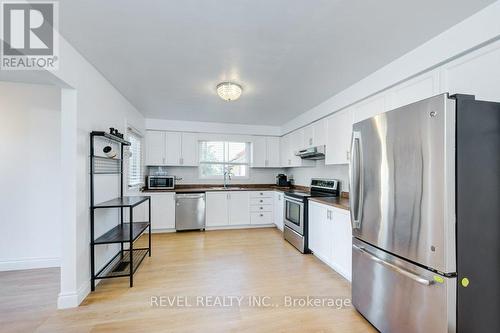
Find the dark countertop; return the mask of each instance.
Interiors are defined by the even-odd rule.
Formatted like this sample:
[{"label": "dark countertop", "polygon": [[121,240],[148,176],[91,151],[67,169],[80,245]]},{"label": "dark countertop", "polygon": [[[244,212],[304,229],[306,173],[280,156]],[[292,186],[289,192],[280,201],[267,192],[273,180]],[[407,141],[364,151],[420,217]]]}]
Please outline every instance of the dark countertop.
[{"label": "dark countertop", "polygon": [[178,185],[175,189],[171,190],[153,190],[143,189],[142,192],[145,193],[163,193],[167,192],[182,193],[205,192],[222,191],[280,191],[284,192],[290,190],[290,187],[279,187],[275,185],[269,184],[249,185],[242,184],[238,185],[232,185],[225,188],[221,185]]},{"label": "dark countertop", "polygon": [[309,198],[310,201],[312,201],[327,205],[346,210],[350,210],[349,199],[345,197],[312,197],[314,198]]}]

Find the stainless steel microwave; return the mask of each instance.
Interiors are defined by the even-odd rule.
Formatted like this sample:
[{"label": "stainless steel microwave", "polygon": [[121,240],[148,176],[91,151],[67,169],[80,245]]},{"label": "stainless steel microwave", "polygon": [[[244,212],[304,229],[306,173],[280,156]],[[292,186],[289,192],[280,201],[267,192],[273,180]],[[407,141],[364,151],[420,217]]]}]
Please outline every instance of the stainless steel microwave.
[{"label": "stainless steel microwave", "polygon": [[150,189],[174,189],[175,187],[175,176],[147,176],[147,188]]}]

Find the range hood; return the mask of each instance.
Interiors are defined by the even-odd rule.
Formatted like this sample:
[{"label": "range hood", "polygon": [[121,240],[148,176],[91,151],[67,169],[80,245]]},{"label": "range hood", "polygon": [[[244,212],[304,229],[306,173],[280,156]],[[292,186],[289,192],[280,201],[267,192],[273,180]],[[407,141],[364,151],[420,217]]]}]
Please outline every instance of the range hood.
[{"label": "range hood", "polygon": [[321,146],[311,147],[309,148],[297,151],[295,155],[300,157],[303,159],[316,160],[320,160],[325,158],[325,146],[323,145]]}]

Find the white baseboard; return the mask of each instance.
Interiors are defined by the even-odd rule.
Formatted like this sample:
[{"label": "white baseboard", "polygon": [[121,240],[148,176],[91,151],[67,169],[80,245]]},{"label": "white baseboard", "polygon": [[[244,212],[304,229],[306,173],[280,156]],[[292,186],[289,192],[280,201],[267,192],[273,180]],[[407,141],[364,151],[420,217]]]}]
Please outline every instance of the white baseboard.
[{"label": "white baseboard", "polygon": [[[171,228],[167,228],[169,229],[152,229],[152,234],[159,233],[172,233],[176,232],[176,230]],[[147,234],[147,231],[146,232]]]},{"label": "white baseboard", "polygon": [[334,264],[329,262],[326,258],[324,258],[316,253],[313,252],[313,255],[328,266],[339,274],[344,278],[350,282],[351,282],[351,277],[349,273],[345,271],[340,267]]},{"label": "white baseboard", "polygon": [[29,269],[45,268],[54,267],[60,267],[60,258],[24,258],[20,259],[6,259],[0,260],[0,271],[22,270]]},{"label": "white baseboard", "polygon": [[261,228],[272,228],[277,226],[273,223],[274,224],[256,225],[236,225],[218,226],[206,227],[206,230],[222,230],[241,229]]},{"label": "white baseboard", "polygon": [[78,307],[81,303],[88,295],[90,292],[90,282],[84,282],[76,292],[64,293],[59,293],[57,305],[58,309],[64,309]]}]

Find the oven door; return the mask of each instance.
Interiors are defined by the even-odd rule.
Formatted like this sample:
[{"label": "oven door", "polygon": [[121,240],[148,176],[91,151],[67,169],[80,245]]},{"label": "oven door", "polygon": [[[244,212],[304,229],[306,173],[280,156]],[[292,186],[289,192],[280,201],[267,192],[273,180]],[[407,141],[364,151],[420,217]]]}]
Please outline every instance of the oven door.
[{"label": "oven door", "polygon": [[303,201],[285,196],[284,199],[285,204],[284,215],[284,224],[288,227],[301,235],[304,235],[304,205]]}]

